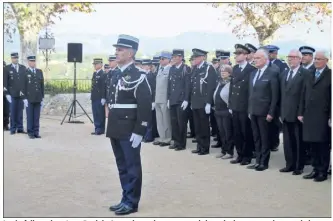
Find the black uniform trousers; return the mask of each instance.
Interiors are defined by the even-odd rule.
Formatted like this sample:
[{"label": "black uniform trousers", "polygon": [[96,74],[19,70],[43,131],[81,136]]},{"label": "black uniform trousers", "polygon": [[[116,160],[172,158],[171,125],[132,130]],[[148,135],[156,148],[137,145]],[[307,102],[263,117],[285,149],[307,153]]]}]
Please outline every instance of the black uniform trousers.
[{"label": "black uniform trousers", "polygon": [[190,135],[193,137],[195,137],[195,129],[193,116],[193,112],[191,108],[190,107],[190,103],[187,108],[187,114],[189,125],[190,131]]},{"label": "black uniform trousers", "polygon": [[210,131],[209,118],[210,114],[206,114],[204,107],[200,109],[193,109],[193,114],[195,130],[197,143],[197,150],[203,153],[205,153],[209,152],[210,142]]},{"label": "black uniform trousers", "polygon": [[175,146],[179,147],[184,148],[186,147],[187,135],[187,111],[182,109],[180,104],[178,104],[170,106],[170,116],[172,131],[172,139],[174,142]]},{"label": "black uniform trousers", "polygon": [[213,136],[217,135],[218,133],[218,128],[215,116],[215,111],[212,109],[211,108],[210,118],[211,134]]},{"label": "black uniform trousers", "polygon": [[232,116],[233,127],[235,144],[239,159],[245,161],[251,161],[254,149],[254,143],[250,119],[248,118],[248,114],[247,112],[243,112],[233,111]]},{"label": "black uniform trousers", "polygon": [[310,148],[311,146],[312,165],[315,171],[322,174],[327,175],[328,167],[329,169],[330,159],[330,146],[328,142],[309,142]]},{"label": "black uniform trousers", "polygon": [[92,110],[94,123],[95,129],[95,133],[104,133],[105,131],[105,106],[101,104],[101,99],[95,99],[97,100],[92,100]]},{"label": "black uniform trousers", "polygon": [[6,128],[8,127],[9,121],[9,108],[10,104],[6,98],[7,97],[3,96],[3,127]]},{"label": "black uniform trousers", "polygon": [[156,111],[155,109],[151,112],[153,112],[152,123],[152,135],[153,139],[159,137],[158,131],[157,128],[156,112]]},{"label": "black uniform trousers", "polygon": [[119,174],[120,181],[123,192],[122,193],[122,197],[121,202],[133,208],[137,208],[141,197],[142,181],[142,170],[140,153],[141,147],[141,143],[137,148],[133,148],[130,139],[131,135],[129,135],[127,139],[120,139],[110,138],[111,143],[115,158]]},{"label": "black uniform trousers", "polygon": [[251,115],[251,124],[252,128],[255,147],[256,157],[256,164],[265,165],[263,166],[268,166],[270,157],[270,153],[269,130],[270,124],[273,122],[269,122],[266,120],[266,116],[261,116]]},{"label": "black uniform trousers", "polygon": [[[280,132],[282,127],[281,122],[280,122],[278,117],[274,117],[269,127],[270,141],[270,148],[271,150],[276,148],[278,147],[280,143],[280,139],[279,138]],[[278,116],[277,114],[276,116]]]},{"label": "black uniform trousers", "polygon": [[303,143],[302,134],[302,125],[299,121],[295,122],[288,122],[284,121],[283,124],[283,130],[284,150],[284,154],[286,162],[286,168],[296,170],[303,170],[305,161],[305,151]]},{"label": "black uniform trousers", "polygon": [[39,102],[33,103],[29,102],[28,105],[28,107],[26,107],[27,123],[27,132],[29,136],[38,136],[39,134],[40,125],[40,121],[41,103]]},{"label": "black uniform trousers", "polygon": [[12,97],[12,100],[10,104],[10,131],[12,132],[21,131],[25,130],[23,128],[23,114],[24,104],[22,99],[17,97]]},{"label": "black uniform trousers", "polygon": [[215,115],[216,120],[218,128],[219,136],[220,137],[222,146],[221,151],[222,154],[228,154],[233,155],[234,153],[234,149],[233,151],[234,146],[233,129],[232,121],[232,117],[230,113],[228,111],[228,115],[226,116]]}]

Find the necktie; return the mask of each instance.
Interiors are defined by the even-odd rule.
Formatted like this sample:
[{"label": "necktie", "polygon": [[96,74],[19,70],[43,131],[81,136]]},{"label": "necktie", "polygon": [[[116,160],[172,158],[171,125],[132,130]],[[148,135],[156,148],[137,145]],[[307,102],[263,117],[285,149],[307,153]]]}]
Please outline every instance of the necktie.
[{"label": "necktie", "polygon": [[255,84],[258,80],[260,76],[261,72],[261,70],[259,70],[258,72],[257,79],[256,77],[255,81],[253,85],[255,85]]},{"label": "necktie", "polygon": [[293,71],[291,70],[288,77],[287,82],[290,83],[288,82],[292,79]]},{"label": "necktie", "polygon": [[315,75],[316,81],[318,79],[320,75],[320,71],[316,71]]}]

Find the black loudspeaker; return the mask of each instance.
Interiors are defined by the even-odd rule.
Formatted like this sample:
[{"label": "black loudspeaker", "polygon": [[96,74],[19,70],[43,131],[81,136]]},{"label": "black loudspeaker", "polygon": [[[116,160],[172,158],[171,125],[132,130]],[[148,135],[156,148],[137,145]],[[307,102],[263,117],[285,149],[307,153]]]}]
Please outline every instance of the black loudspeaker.
[{"label": "black loudspeaker", "polygon": [[67,53],[68,53],[67,61],[70,62],[77,62],[82,63],[82,44],[80,43],[68,43]]}]

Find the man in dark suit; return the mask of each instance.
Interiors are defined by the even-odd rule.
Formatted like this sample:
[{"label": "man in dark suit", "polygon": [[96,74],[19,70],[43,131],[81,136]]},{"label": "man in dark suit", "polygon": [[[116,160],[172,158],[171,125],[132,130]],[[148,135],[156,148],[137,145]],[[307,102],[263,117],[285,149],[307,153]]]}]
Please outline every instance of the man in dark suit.
[{"label": "man in dark suit", "polygon": [[250,73],[257,69],[246,61],[247,56],[251,51],[246,47],[240,44],[236,44],[235,47],[235,59],[238,64],[233,67],[233,72],[230,83],[229,102],[228,106],[232,114],[232,118],[234,133],[235,144],[238,156],[238,157],[230,162],[233,164],[249,165],[251,161],[254,149],[254,144],[252,132],[250,119],[248,117],[248,109],[249,87],[249,83]]},{"label": "man in dark suit", "polygon": [[285,70],[280,77],[281,99],[281,114],[280,119],[283,124],[284,155],[286,162],[286,166],[279,171],[282,172],[289,172],[293,171],[292,175],[298,175],[302,174],[304,166],[305,155],[305,151],[303,143],[302,134],[302,124],[297,118],[299,102],[301,97],[304,81],[305,78],[309,76],[309,71],[303,68],[301,64],[302,55],[300,51],[295,49],[296,50],[291,50],[287,57],[290,70]]},{"label": "man in dark suit", "polygon": [[309,174],[302,177],[305,179],[314,179],[314,181],[319,182],[326,180],[330,161],[330,141],[331,136],[329,124],[331,113],[331,70],[327,65],[330,56],[329,52],[323,51],[317,51],[314,60],[315,69],[305,81],[304,87],[300,103],[298,118],[303,124],[303,140],[309,143],[312,150],[312,161],[313,171]]},{"label": "man in dark suit", "polygon": [[314,52],[315,54],[315,49],[311,47],[307,46],[301,46],[299,49],[299,50],[302,54],[302,64],[303,68],[313,71],[316,69],[314,65],[313,56]]},{"label": "man in dark suit", "polygon": [[44,93],[44,80],[43,73],[41,69],[36,68],[36,56],[28,56],[27,58],[28,62],[28,66],[26,70],[24,84],[22,88],[22,94],[21,99],[22,97],[25,107],[26,105],[27,123],[27,129],[28,135],[30,139],[41,138],[39,134],[40,124],[40,112],[43,105]]},{"label": "man in dark suit", "polygon": [[247,167],[250,169],[254,169],[258,171],[262,171],[268,168],[270,156],[269,130],[269,122],[271,122],[275,116],[279,94],[278,73],[273,68],[269,67],[267,62],[268,58],[268,54],[266,50],[260,48],[255,54],[254,58],[257,69],[251,73],[249,84],[249,104],[248,111],[250,116],[254,139],[256,152],[256,163]]},{"label": "man in dark suit", "polygon": [[191,152],[200,155],[204,155],[209,154],[210,139],[209,116],[211,112],[211,106],[213,103],[213,94],[216,87],[216,83],[217,75],[215,70],[213,66],[209,64],[204,60],[208,52],[196,48],[192,50],[194,59],[193,61],[195,65],[193,72],[191,81],[192,85],[191,90],[191,106],[193,113],[194,122],[197,144],[197,149]]},{"label": "man in dark suit", "polygon": [[[277,107],[275,115],[276,116],[270,124],[269,128],[270,132],[270,147],[272,151],[278,151],[278,149],[280,142],[279,135],[282,128],[282,124],[279,120],[280,110],[281,109]],[[277,58],[278,54],[279,47],[278,47],[274,45],[267,45],[263,47],[269,52],[269,61],[271,66],[275,66],[278,67],[279,71],[279,75],[281,75],[285,70],[289,70],[289,68],[285,61]],[[280,106],[280,100],[278,100],[278,106]]]},{"label": "man in dark suit", "polygon": [[142,182],[142,171],[140,151],[141,147],[141,141],[147,130],[147,127],[151,122],[152,95],[147,78],[146,73],[136,67],[133,59],[138,49],[139,41],[137,38],[127,35],[120,35],[116,45],[115,43],[117,61],[121,73],[112,78],[112,85],[110,89],[112,96],[110,100],[109,109],[110,109],[108,119],[107,135],[110,139],[113,151],[115,156],[122,189],[122,199],[119,203],[108,208],[117,215],[123,215],[137,212],[141,196]]},{"label": "man in dark suit", "polygon": [[16,133],[24,133],[23,124],[23,111],[24,107],[22,97],[21,99],[22,93],[22,87],[24,82],[26,71],[26,67],[18,63],[18,57],[19,59],[18,53],[11,53],[11,57],[12,63],[5,67],[4,76],[4,93],[8,102],[10,103],[10,134],[12,135]]}]

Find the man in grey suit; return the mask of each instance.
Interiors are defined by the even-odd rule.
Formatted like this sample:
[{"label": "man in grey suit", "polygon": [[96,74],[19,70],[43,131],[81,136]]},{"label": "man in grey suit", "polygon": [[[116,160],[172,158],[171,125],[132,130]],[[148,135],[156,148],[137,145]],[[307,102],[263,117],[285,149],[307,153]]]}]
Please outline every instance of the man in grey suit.
[{"label": "man in grey suit", "polygon": [[170,114],[169,110],[167,106],[167,92],[168,84],[169,72],[171,65],[170,66],[171,52],[162,52],[160,56],[160,63],[159,68],[157,72],[156,81],[155,103],[152,105],[155,105],[156,116],[157,124],[157,128],[159,136],[159,139],[153,143],[154,145],[167,146],[170,144],[171,138],[171,129]]}]

